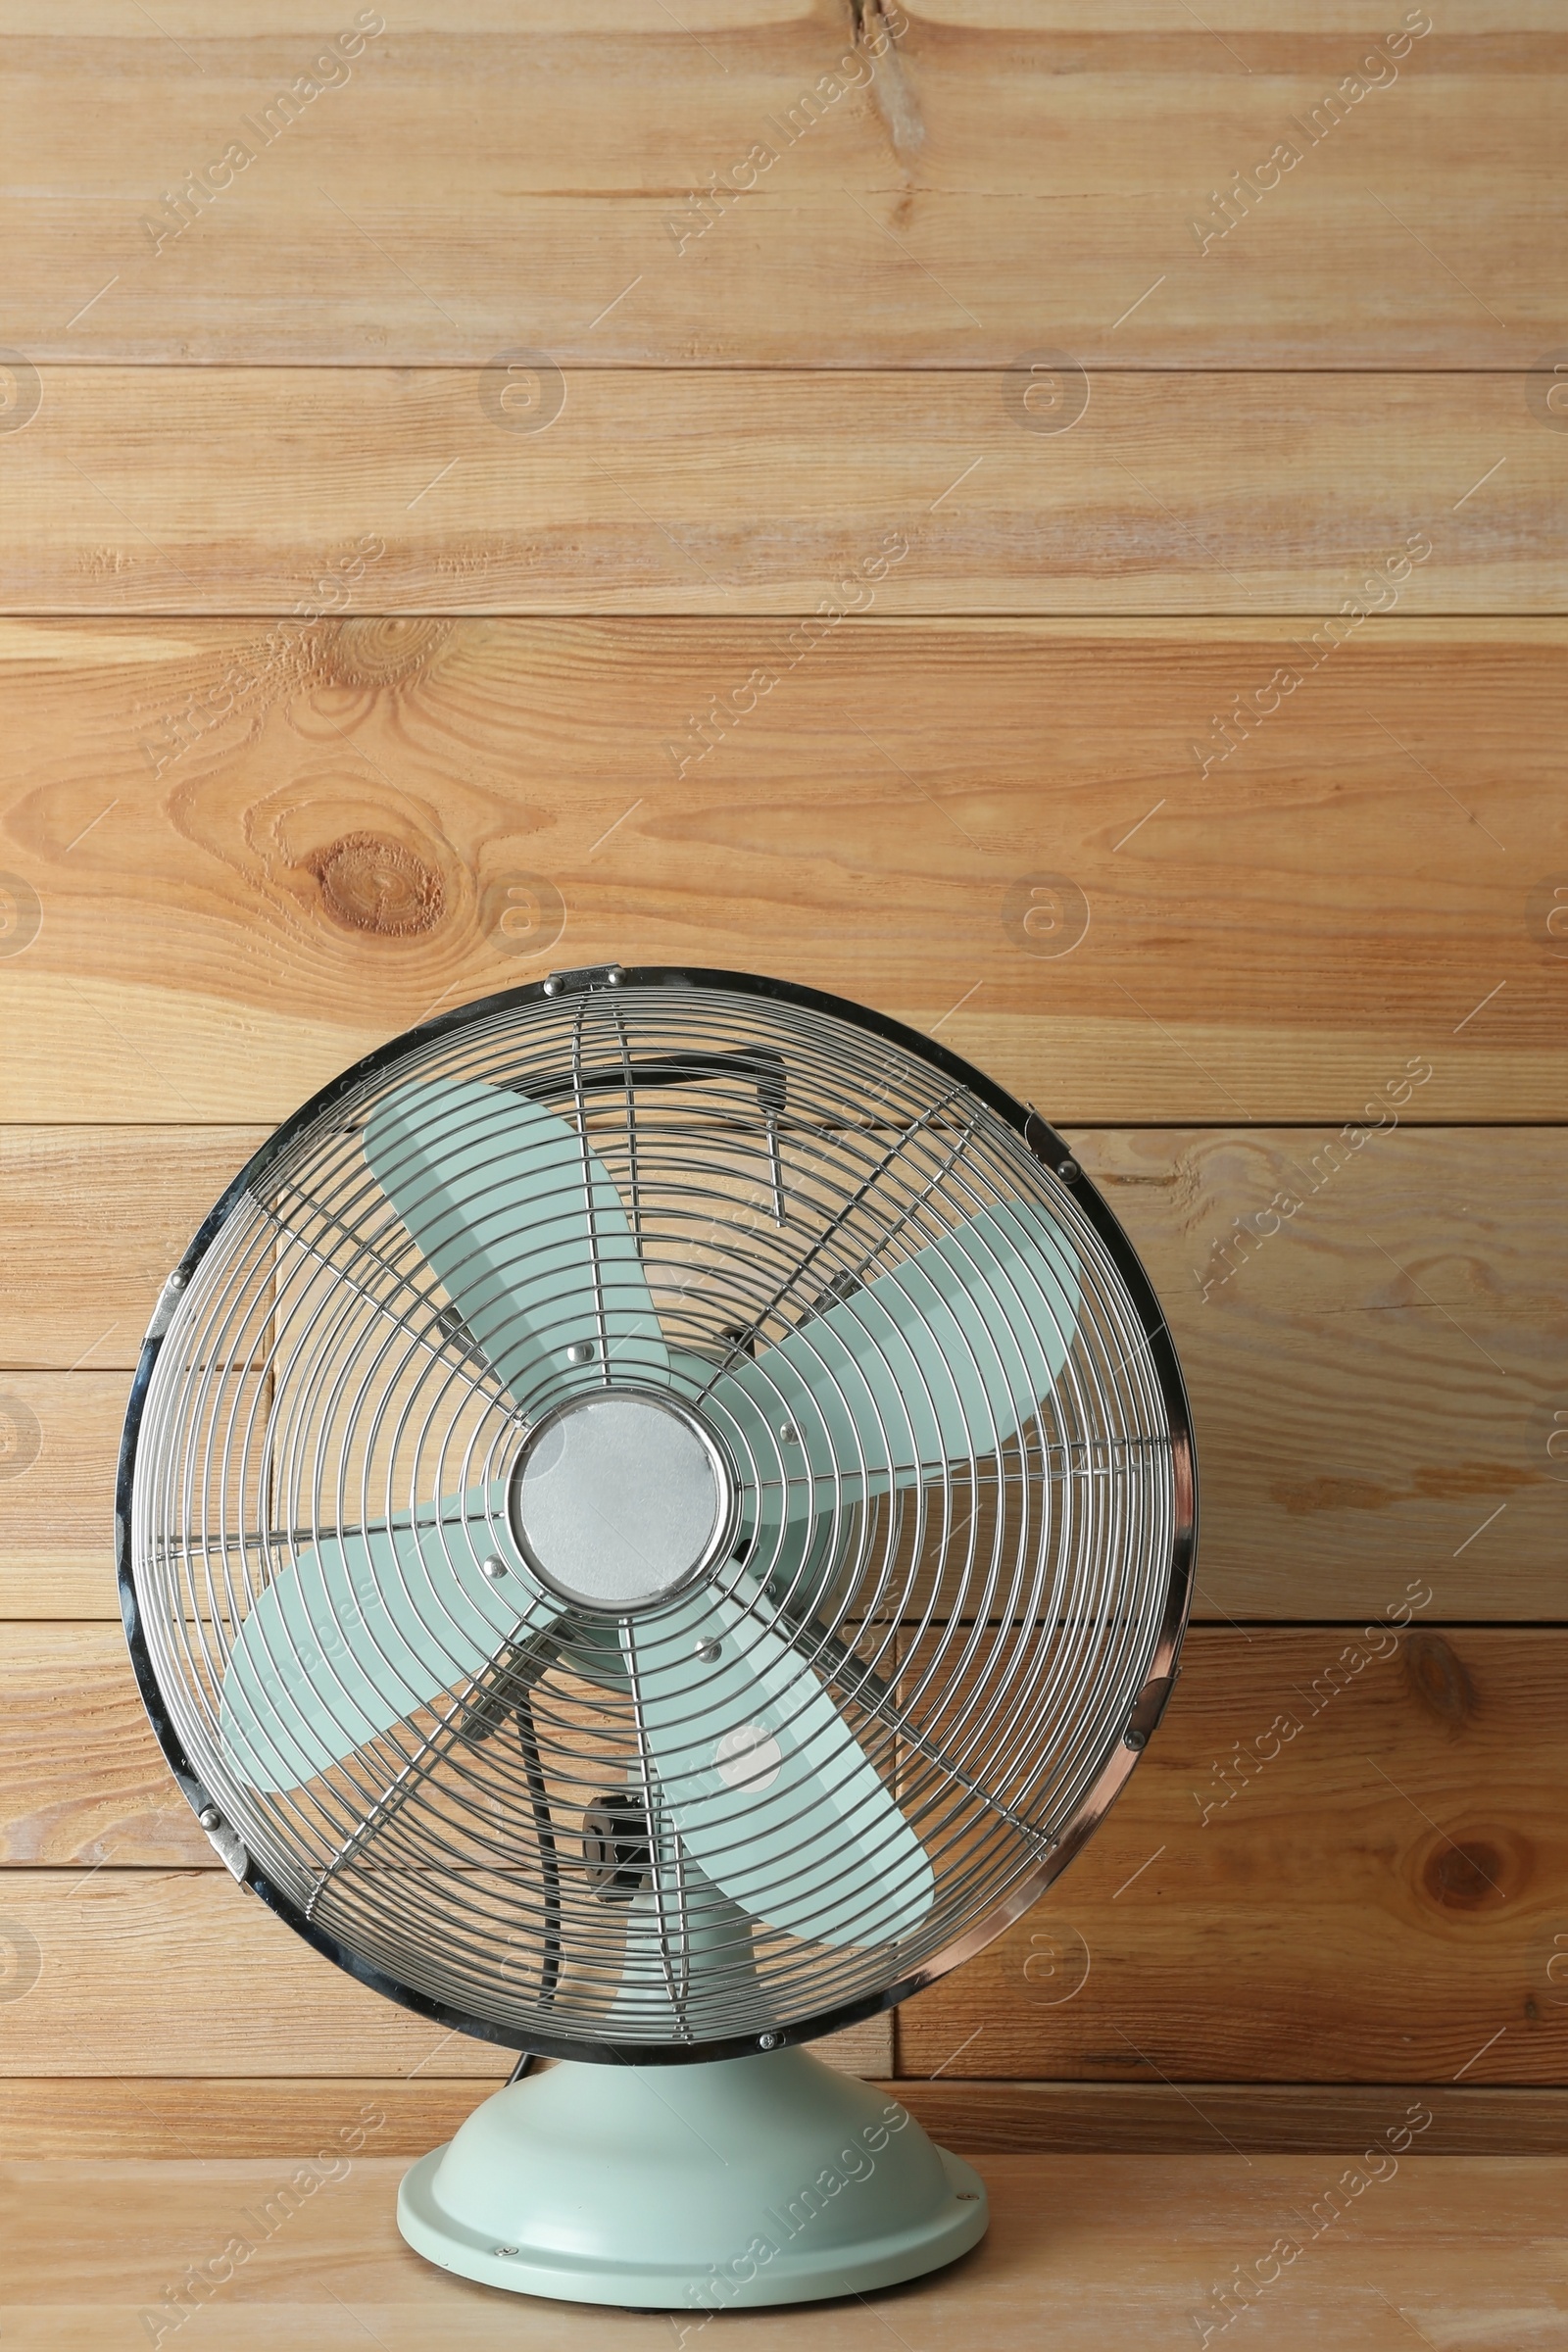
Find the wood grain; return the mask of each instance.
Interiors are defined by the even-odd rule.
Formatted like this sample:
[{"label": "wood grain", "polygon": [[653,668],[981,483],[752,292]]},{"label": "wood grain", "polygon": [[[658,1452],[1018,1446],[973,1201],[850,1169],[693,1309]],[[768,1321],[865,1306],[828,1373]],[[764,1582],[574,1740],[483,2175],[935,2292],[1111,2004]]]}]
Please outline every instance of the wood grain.
[{"label": "wood grain", "polygon": [[[1423,1120],[1563,1118],[1560,999],[1568,965],[1550,929],[1552,877],[1568,875],[1555,759],[1563,715],[1562,623],[1407,620],[1398,612],[1348,642],[1205,775],[1196,755],[1219,714],[1298,656],[1288,623],[869,623],[839,629],[744,714],[746,679],[788,649],[777,624],[343,620],[274,660],[259,623],[11,623],[0,627],[0,711],[11,753],[0,788],[0,848],[38,915],[35,936],[0,960],[7,1042],[0,1115],[29,1122],[275,1122],[351,1059],[427,1013],[566,963],[658,961],[758,968],[841,992],[931,1030],[1062,1124],[1351,1120],[1413,1055],[1434,1067],[1418,1098]],[[1048,875],[1082,891],[1089,928],[1049,927]],[[718,696],[733,714],[701,756],[696,722]]]},{"label": "wood grain", "polygon": [[[232,2077],[372,2076],[506,2079],[516,2054],[428,2023],[365,1987],[311,1950],[260,1901],[240,1891],[222,1870],[130,1871],[112,1864],[97,1870],[14,1869],[0,1876],[0,1984],[7,1996],[0,2075]],[[891,2072],[891,2036],[884,2019],[823,2044],[849,2071]]]},{"label": "wood grain", "polygon": [[[808,2332],[823,2352],[862,2352],[896,2334],[929,2352],[966,2352],[977,2342],[1007,2352],[1040,2345],[1042,2308],[1061,2352],[1137,2352],[1197,2341],[1196,2316],[1215,2328],[1249,2297],[1226,2304],[1218,2293],[1284,2241],[1253,2328],[1278,2352],[1403,2352],[1412,2343],[1499,2352],[1555,2341],[1568,2318],[1557,2243],[1564,2165],[1544,2159],[1399,2157],[1357,2172],[1341,2157],[1221,2155],[1211,2157],[994,2156],[984,2164],[993,2216],[985,2243],[956,2268],[876,2299],[845,2298],[810,2310],[735,2315],[726,2328],[775,2352]],[[194,2270],[221,2251],[291,2173],[279,2160],[17,2164],[6,2168],[6,2224],[18,2251],[8,2277],[7,2340],[29,2352],[94,2352],[148,2336],[138,2318],[183,2287],[200,2328],[235,2352],[284,2352],[303,2343],[347,2352],[371,2333],[400,2351],[437,2341],[458,2351],[640,2352],[670,2339],[667,2316],[544,2303],[476,2290],[420,2261],[397,2237],[394,2213],[402,2161],[368,2154],[317,2170],[315,2189],[250,2252],[217,2292],[190,2291]]]},{"label": "wood grain", "polygon": [[513,2063],[503,2050],[431,2025],[363,1987],[315,1953],[221,1872],[158,1873],[117,1870],[113,1865],[94,1872],[10,1871],[2,1883],[10,1984],[33,1978],[29,1990],[11,1994],[0,2070],[17,2074],[270,2076],[440,2073],[449,2076],[504,2078]]},{"label": "wood grain", "polygon": [[[1558,331],[1549,258],[1565,227],[1555,163],[1568,48],[1559,17],[1538,5],[1470,7],[1367,74],[1379,84],[1332,119],[1317,108],[1400,23],[1398,8],[1245,7],[1200,20],[1180,9],[906,0],[907,30],[882,64],[851,48],[852,12],[834,0],[730,0],[671,15],[654,0],[601,0],[594,7],[400,9],[286,127],[264,110],[322,53],[320,13],[186,5],[169,29],[124,9],[11,10],[1,62],[13,145],[8,332],[33,359],[348,363],[477,361],[518,342],[602,365],[925,366],[1004,362],[1047,341],[1122,366],[1529,366]],[[165,200],[237,142],[254,159],[177,215]],[[1203,230],[1241,172],[1253,186],[1228,234],[1202,242]],[[1257,169],[1283,140],[1300,160],[1257,193]],[[814,121],[802,100],[840,70]],[[81,168],[82,116],[95,122],[91,171]],[[695,197],[718,178],[706,220]]]},{"label": "wood grain", "polygon": [[115,1581],[113,1516],[114,1477],[129,1388],[128,1373],[82,1371],[69,1375],[6,1372],[0,1394],[0,1463],[10,1474],[0,1481],[0,1619],[109,1619],[120,1614]]},{"label": "wood grain", "polygon": [[[936,371],[880,376],[792,371],[574,369],[513,381],[503,370],[44,368],[37,415],[4,446],[7,496],[0,514],[0,606],[19,613],[294,613],[297,609],[392,612],[812,614],[836,598],[854,613],[1254,612],[1336,616],[1359,598],[1380,612],[1559,612],[1565,489],[1558,437],[1533,415],[1517,376],[1211,374]],[[521,382],[539,417],[564,403],[541,430],[517,431],[496,409]],[[1034,430],[1043,384],[1049,422],[1087,403],[1069,430]],[[343,576],[365,549],[364,576]]]},{"label": "wood grain", "polygon": [[[1408,2108],[1409,2084],[1123,2083],[921,2082],[904,2078],[893,2085],[902,2101],[940,2144],[977,2152],[1057,2150],[1218,2153],[1224,2144],[1246,2151],[1361,2151]],[[1568,2152],[1568,2098],[1561,2091],[1426,2084],[1419,2095],[1434,2117],[1420,2142],[1427,2155],[1561,2155]],[[140,2125],[127,2114],[124,2152],[135,2152]],[[162,2140],[147,2145],[147,2153],[177,2154],[178,2147]],[[74,2147],[39,2146],[38,2154],[74,2153]],[[118,2154],[121,2146],[108,2141],[91,2153]],[[127,2085],[133,2101],[151,2086]]]},{"label": "wood grain", "polygon": [[[1084,1133],[1073,1141],[1152,1274],[1178,1348],[1195,1415],[1203,1504],[1195,1611],[1200,1617],[1347,1618],[1385,1612],[1415,1576],[1429,1593],[1432,1621],[1568,1616],[1568,1464],[1555,1458],[1568,1313],[1568,1244],[1560,1205],[1568,1173],[1568,1139],[1560,1129],[1386,1130],[1363,1141],[1314,1130]],[[1364,1110],[1362,1135],[1402,1112]]]},{"label": "wood grain", "polygon": [[[0,420],[0,2114],[15,2144],[57,2154],[158,2148],[185,2162],[15,2173],[0,2331],[27,2352],[141,2339],[140,2316],[289,2152],[379,2100],[376,2152],[263,2250],[210,2322],[233,2347],[645,2341],[650,2322],[500,2306],[418,2266],[392,2236],[393,2153],[439,2137],[511,2061],[368,1996],[230,1886],[172,1787],[128,1681],[110,1568],[110,1492],[130,1362],[160,1275],[256,1141],[336,1069],[426,1014],[568,962],[732,963],[833,988],[942,1036],[1064,1129],[1154,1274],[1191,1380],[1205,1485],[1198,1615],[1182,1684],[1128,1796],[1052,1899],[967,1969],[832,2053],[855,2071],[911,2076],[910,2102],[959,2144],[1073,2151],[994,2158],[994,2236],[900,2323],[931,2350],[1036,2340],[1044,2295],[1064,2352],[1191,2340],[1219,2291],[1418,2096],[1430,2150],[1564,2145],[1564,1591],[1562,1124],[1563,445],[1544,402],[1558,346],[1566,29],[1550,0],[1474,0],[1373,71],[1400,11],[1369,1],[910,0],[888,45],[889,0],[412,0],[173,232],[176,189],[320,57],[327,34],[309,4],[18,0],[0,36],[8,277]],[[1270,2291],[1269,2345],[1519,2347],[1568,2333],[1555,2231],[1560,2170],[1411,2159]],[[845,2304],[812,2319],[824,2347],[886,2340],[887,2313]],[[748,193],[699,198],[762,143],[778,150]],[[1094,2153],[1132,2143],[1184,2151],[1174,2168]],[[1255,168],[1283,136],[1301,152],[1275,187]],[[1312,115],[1356,68],[1385,85]]]},{"label": "wood grain", "polygon": [[[0,2080],[0,2133],[12,2162],[67,2158],[232,2159],[316,2153],[370,2100],[387,2119],[374,2135],[378,2154],[413,2156],[450,2136],[489,2088],[489,2082],[426,2073],[415,2078],[51,2078]],[[1406,2110],[1412,2094],[1409,2084],[956,2082],[891,2080],[889,2087],[942,2145],[972,2153],[1059,2151],[1218,2154],[1225,2144],[1247,2151],[1358,2151]],[[1568,2095],[1556,2090],[1425,2085],[1419,2095],[1435,2119],[1421,2136],[1428,2155],[1557,2155],[1568,2151]],[[839,2038],[847,2045],[866,2035],[862,2027]],[[851,2071],[869,2073],[870,2048]],[[812,2045],[829,2056],[836,2044]]]},{"label": "wood grain", "polygon": [[[919,2077],[1193,2081],[1568,2083],[1568,2009],[1555,1977],[1565,1837],[1553,1796],[1564,1772],[1564,1734],[1553,1699],[1568,1658],[1568,1632],[1435,1629],[1418,1616],[1409,1633],[1348,1641],[1345,1629],[1194,1629],[1176,1697],[1125,1797],[1053,1895],[989,1951],[898,2013],[898,2073]],[[0,2069],[8,2073],[297,2076],[485,2071],[495,2054],[454,2042],[438,2063],[435,2033],[353,1984],[215,1868],[161,1873],[123,1865],[168,1847],[157,1777],[134,1753],[113,1768],[88,1733],[72,1775],[65,1726],[9,1784],[34,1810],[11,1816],[11,1851],[44,1851],[56,1812],[84,1867],[12,1869],[0,1881],[0,1902],[18,1950],[37,1949],[37,1981],[10,2005]]]},{"label": "wood grain", "polygon": [[164,1129],[125,1127],[0,1127],[0,1364],[69,1370],[134,1365],[144,1331],[164,1280],[236,1171],[265,1139],[268,1129],[189,1129],[172,1139]]},{"label": "wood grain", "polygon": [[1193,1630],[1175,1697],[1124,1797],[1051,1895],[987,1952],[899,2012],[899,2074],[1140,2080],[1371,2081],[1524,2084],[1568,2082],[1568,2010],[1554,1977],[1565,1841],[1556,1797],[1564,1735],[1555,1696],[1568,1659],[1568,1630],[1516,1633],[1422,1625],[1346,1640],[1345,1629]]},{"label": "wood grain", "polygon": [[[1337,1130],[1074,1130],[1071,1141],[1151,1272],[1179,1349],[1198,1426],[1204,1517],[1195,1613],[1200,1618],[1361,1618],[1385,1609],[1418,1575],[1434,1621],[1558,1619],[1568,1612],[1568,1482],[1553,1454],[1568,1288],[1568,1244],[1560,1211],[1568,1146],[1560,1129],[1390,1129],[1354,1150]],[[0,1129],[0,1161],[12,1178],[0,1200],[0,1255],[25,1355],[74,1353],[86,1334],[91,1355],[129,1368],[164,1273],[260,1130]],[[38,1423],[40,1454],[24,1477],[0,1484],[0,1618],[114,1616],[110,1523],[123,1380],[87,1370],[6,1381]],[[66,1687],[88,1669],[86,1649],[58,1664]],[[84,1231],[113,1238],[89,1252],[75,1246]]]},{"label": "wood grain", "polygon": [[0,1628],[0,1712],[7,1729],[0,1754],[0,1865],[35,1867],[56,1864],[207,1867],[218,1860],[162,1758],[131,1673],[122,1633],[117,1625],[10,1624]]}]

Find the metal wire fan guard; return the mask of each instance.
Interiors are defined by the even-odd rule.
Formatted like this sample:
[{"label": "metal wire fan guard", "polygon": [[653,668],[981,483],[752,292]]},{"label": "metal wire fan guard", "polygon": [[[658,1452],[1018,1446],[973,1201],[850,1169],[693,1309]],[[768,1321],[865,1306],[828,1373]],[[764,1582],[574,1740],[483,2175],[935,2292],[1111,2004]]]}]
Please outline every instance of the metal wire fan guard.
[{"label": "metal wire fan guard", "polygon": [[[285,1123],[232,1183],[166,1286],[140,1357],[125,1429],[117,1504],[122,1603],[140,1688],[170,1763],[228,1868],[322,1953],[399,2002],[466,2033],[547,2055],[652,2063],[720,2058],[805,2040],[897,2003],[982,1948],[1034,1901],[1104,1813],[1169,1696],[1192,1579],[1197,1492],[1186,1395],[1155,1298],[1117,1223],[1046,1123],[950,1052],[841,1000],[739,973],[609,967],[514,989],[423,1025],[350,1069]],[[571,1141],[528,1200],[469,1193],[494,1280],[455,1299],[375,1171],[377,1120],[413,1087],[541,1122]],[[767,1726],[814,1720],[825,1701],[844,1745],[838,1815],[808,1783],[793,1815]],[[1054,1316],[1007,1292],[1012,1261],[985,1239],[1022,1218],[1062,1269]],[[580,1467],[567,1525],[540,1504],[562,1419],[574,1421]],[[494,1317],[520,1289],[532,1298],[530,1353],[499,1366]],[[650,1452],[649,1483],[617,1494],[615,1426]],[[976,1314],[923,1278],[921,1266],[962,1272]],[[587,1237],[578,1272],[560,1273],[560,1220]],[[326,1756],[310,1728],[325,1702],[348,1727]],[[292,1773],[257,1765],[294,1742]],[[572,1541],[585,1510],[605,1544]]]}]

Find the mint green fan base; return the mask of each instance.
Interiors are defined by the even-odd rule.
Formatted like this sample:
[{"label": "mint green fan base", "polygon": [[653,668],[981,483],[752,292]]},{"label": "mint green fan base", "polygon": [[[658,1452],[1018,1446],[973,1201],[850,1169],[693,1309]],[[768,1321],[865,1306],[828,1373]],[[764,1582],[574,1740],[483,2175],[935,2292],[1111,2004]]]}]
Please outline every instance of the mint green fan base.
[{"label": "mint green fan base", "polygon": [[564,2062],[488,2097],[447,2145],[418,2160],[402,2181],[397,2218],[406,2241],[433,2264],[488,2285],[566,2301],[709,2313],[870,2291],[943,2267],[978,2242],[989,2221],[984,2183],[966,2163],[939,2148],[883,2089],[839,2073],[799,2048],[710,2063],[647,2069]]}]

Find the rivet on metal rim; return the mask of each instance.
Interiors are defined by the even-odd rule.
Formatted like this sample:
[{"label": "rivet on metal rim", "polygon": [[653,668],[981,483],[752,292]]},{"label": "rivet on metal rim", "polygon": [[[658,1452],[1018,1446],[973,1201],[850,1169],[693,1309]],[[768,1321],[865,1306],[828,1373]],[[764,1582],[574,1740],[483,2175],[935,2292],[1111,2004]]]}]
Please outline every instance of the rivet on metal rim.
[{"label": "rivet on metal rim", "polygon": [[1080,1165],[1069,1156],[1057,1164],[1056,1173],[1063,1183],[1070,1184],[1077,1181],[1081,1173]]},{"label": "rivet on metal rim", "polygon": [[759,2036],[759,2046],[764,2050],[770,2050],[780,2045],[781,2036],[776,2033],[764,2033]]},{"label": "rivet on metal rim", "polygon": [[563,992],[563,984],[558,978],[547,978],[543,985],[543,992],[546,997],[554,998]]},{"label": "rivet on metal rim", "polygon": [[1124,1734],[1124,1743],[1129,1749],[1142,1750],[1147,1744],[1148,1735],[1144,1730],[1130,1727]]},{"label": "rivet on metal rim", "polygon": [[200,1810],[197,1817],[200,1825],[205,1831],[212,1832],[220,1829],[223,1826],[222,1815],[215,1805],[207,1804]]}]

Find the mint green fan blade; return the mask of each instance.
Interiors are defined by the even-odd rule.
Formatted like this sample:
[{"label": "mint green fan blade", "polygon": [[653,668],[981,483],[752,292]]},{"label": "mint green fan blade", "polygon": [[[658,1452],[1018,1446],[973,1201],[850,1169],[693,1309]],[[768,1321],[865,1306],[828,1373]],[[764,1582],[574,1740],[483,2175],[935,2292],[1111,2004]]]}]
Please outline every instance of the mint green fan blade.
[{"label": "mint green fan blade", "polygon": [[1081,1298],[1080,1262],[1062,1231],[1036,1205],[1017,1199],[985,1209],[751,1357],[739,1357],[710,1387],[704,1404],[725,1436],[755,1500],[760,1530],[932,1479],[953,1459],[991,1453],[1011,1439],[1052,1391],[1071,1349]]},{"label": "mint green fan blade", "polygon": [[[930,1910],[934,1881],[929,1859],[826,1690],[799,1652],[741,1598],[697,1589],[664,1615],[622,1627],[622,1642],[642,1728],[659,1781],[664,1818],[713,1884],[754,1917],[799,1936],[844,1947],[868,1947],[914,1932]],[[746,1579],[750,1598],[761,1589]]]},{"label": "mint green fan blade", "polygon": [[550,1400],[611,1380],[667,1379],[667,1351],[620,1195],[601,1161],[570,1125],[530,1098],[479,1082],[410,1085],[379,1103],[368,1123],[364,1146],[369,1165],[475,1340],[520,1406],[547,1388]]},{"label": "mint green fan blade", "polygon": [[[542,1592],[504,1528],[503,1498],[499,1488],[488,1498],[479,1489],[383,1528],[336,1534],[304,1550],[261,1592],[240,1626],[222,1680],[220,1740],[235,1768],[254,1789],[272,1792],[294,1789],[481,1670],[510,1645],[548,1629],[561,1615],[561,1601]],[[501,1558],[510,1573],[495,1581],[483,1573],[481,1560]]]}]

